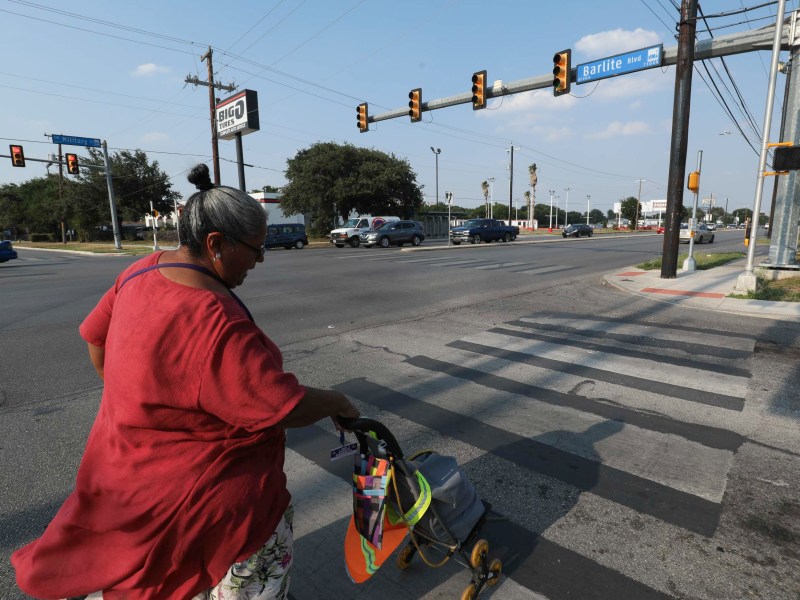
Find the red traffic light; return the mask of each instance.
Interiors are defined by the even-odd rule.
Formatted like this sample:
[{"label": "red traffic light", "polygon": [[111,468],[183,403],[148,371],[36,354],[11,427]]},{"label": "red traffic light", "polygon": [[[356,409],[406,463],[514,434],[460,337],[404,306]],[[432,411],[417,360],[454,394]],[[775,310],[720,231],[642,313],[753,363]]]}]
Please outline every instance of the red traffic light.
[{"label": "red traffic light", "polygon": [[409,114],[411,122],[417,122],[421,120],[421,106],[422,102],[421,97],[421,88],[415,88],[408,95],[410,100],[408,104],[409,108]]},{"label": "red traffic light", "polygon": [[69,174],[79,174],[79,168],[77,154],[68,153],[65,155],[67,164],[67,170]]},{"label": "red traffic light", "polygon": [[25,159],[22,145],[9,145],[10,150],[12,165],[14,167],[25,167]]}]

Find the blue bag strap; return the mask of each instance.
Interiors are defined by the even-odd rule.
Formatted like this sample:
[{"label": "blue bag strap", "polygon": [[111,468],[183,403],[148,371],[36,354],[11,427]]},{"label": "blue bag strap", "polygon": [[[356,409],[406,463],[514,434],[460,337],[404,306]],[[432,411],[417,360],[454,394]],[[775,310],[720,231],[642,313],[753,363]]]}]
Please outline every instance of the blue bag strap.
[{"label": "blue bag strap", "polygon": [[189,263],[160,263],[140,269],[129,275],[121,282],[116,291],[118,293],[127,282],[132,279],[147,272],[163,268],[184,268],[194,270],[209,276],[224,285],[231,295],[244,310],[251,322],[254,322],[252,315],[247,307],[242,301],[227,285],[217,274],[202,266]]}]

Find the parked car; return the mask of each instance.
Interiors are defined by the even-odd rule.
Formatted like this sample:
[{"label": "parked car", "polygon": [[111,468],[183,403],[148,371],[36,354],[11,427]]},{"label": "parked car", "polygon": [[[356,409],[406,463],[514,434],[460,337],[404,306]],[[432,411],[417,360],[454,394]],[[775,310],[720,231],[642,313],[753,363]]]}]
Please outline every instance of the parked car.
[{"label": "parked car", "polygon": [[[701,223],[697,225],[694,234],[695,243],[703,243],[704,241],[708,243],[714,243],[715,233],[709,230],[706,224]],[[692,236],[691,231],[688,227],[688,225],[681,225],[679,236],[679,242],[684,242],[689,243]]]},{"label": "parked car", "polygon": [[565,227],[562,231],[562,237],[573,237],[577,238],[584,236],[591,237],[593,234],[593,229],[590,225],[584,224],[570,224]]},{"label": "parked car", "polygon": [[381,225],[376,229],[362,233],[360,237],[360,244],[366,247],[371,247],[375,245],[379,245],[384,248],[393,245],[403,246],[404,244],[409,243],[413,246],[419,246],[425,238],[425,234],[421,224],[415,221],[402,220],[402,221],[387,222]]},{"label": "parked car", "polygon": [[5,240],[0,242],[0,263],[6,262],[18,258],[17,252],[13,248],[11,241]]},{"label": "parked car", "polygon": [[665,231],[665,227],[663,226],[658,226],[656,230],[657,232],[657,234],[663,234]]},{"label": "parked car", "polygon": [[339,248],[343,248],[345,244],[349,244],[351,247],[355,248],[359,246],[361,233],[365,233],[371,229],[376,229],[386,222],[396,222],[400,220],[397,216],[361,216],[349,219],[340,227],[335,229],[330,232],[330,243]]},{"label": "parked car", "polygon": [[308,240],[304,224],[275,224],[268,226],[267,236],[263,245],[267,248],[283,247],[287,249],[295,248],[301,249],[308,245]]},{"label": "parked car", "polygon": [[716,231],[717,227],[718,226],[714,223],[713,223],[710,222],[705,224],[709,231]]}]

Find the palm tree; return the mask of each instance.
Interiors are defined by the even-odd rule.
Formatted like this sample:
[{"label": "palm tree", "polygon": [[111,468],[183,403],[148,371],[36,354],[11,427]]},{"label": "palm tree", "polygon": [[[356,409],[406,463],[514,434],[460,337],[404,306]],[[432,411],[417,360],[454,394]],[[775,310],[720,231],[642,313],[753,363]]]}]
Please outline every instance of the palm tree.
[{"label": "palm tree", "polygon": [[[530,191],[525,191],[523,195],[526,201],[526,206],[527,206],[529,210],[528,217],[528,221],[532,223],[532,215],[530,211],[530,207],[531,193]],[[532,224],[531,227],[532,229]]]},{"label": "palm tree", "polygon": [[489,194],[489,185],[488,181],[484,180],[481,184],[482,191],[485,199],[486,209],[486,215],[488,219],[489,212],[488,202]]},{"label": "palm tree", "polygon": [[532,193],[529,199],[529,219],[531,222],[531,227],[533,227],[533,218],[535,203],[535,188],[537,184],[538,180],[537,171],[537,165],[534,163],[529,166],[530,185],[532,189]]}]

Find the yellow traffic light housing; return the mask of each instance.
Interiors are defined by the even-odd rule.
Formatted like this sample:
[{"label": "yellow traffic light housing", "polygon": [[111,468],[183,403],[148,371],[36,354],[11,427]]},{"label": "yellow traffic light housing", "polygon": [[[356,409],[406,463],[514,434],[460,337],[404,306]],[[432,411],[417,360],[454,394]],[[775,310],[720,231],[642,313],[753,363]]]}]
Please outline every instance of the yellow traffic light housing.
[{"label": "yellow traffic light housing", "polygon": [[25,159],[22,145],[9,145],[10,153],[13,167],[25,167]]},{"label": "yellow traffic light housing", "polygon": [[421,119],[421,114],[422,110],[421,107],[422,103],[421,92],[421,88],[415,88],[408,95],[410,100],[408,104],[409,108],[409,114],[411,122],[419,122]]},{"label": "yellow traffic light housing", "polygon": [[483,70],[473,74],[472,79],[472,102],[473,110],[478,110],[486,107],[486,89],[487,71]]},{"label": "yellow traffic light housing", "polygon": [[74,175],[79,174],[79,168],[77,154],[68,153],[64,156],[66,157],[67,169],[68,173]]},{"label": "yellow traffic light housing", "polygon": [[571,50],[567,49],[557,53],[553,57],[554,66],[553,71],[554,78],[553,85],[554,96],[559,96],[570,92],[571,56]]},{"label": "yellow traffic light housing", "polygon": [[689,173],[687,187],[690,191],[696,193],[699,191],[699,185],[700,173],[696,171]]},{"label": "yellow traffic light housing", "polygon": [[368,103],[363,103],[358,105],[357,110],[357,120],[358,128],[361,133],[368,131]]}]

